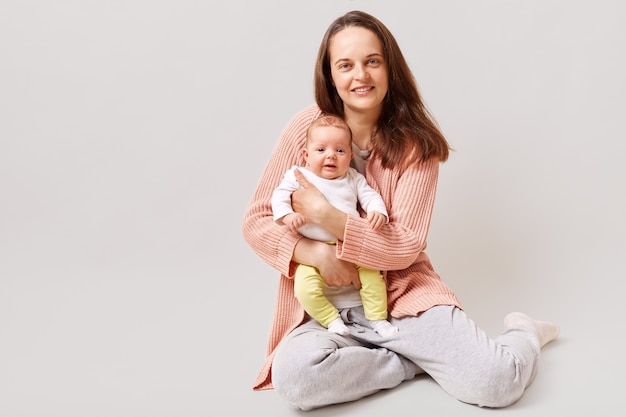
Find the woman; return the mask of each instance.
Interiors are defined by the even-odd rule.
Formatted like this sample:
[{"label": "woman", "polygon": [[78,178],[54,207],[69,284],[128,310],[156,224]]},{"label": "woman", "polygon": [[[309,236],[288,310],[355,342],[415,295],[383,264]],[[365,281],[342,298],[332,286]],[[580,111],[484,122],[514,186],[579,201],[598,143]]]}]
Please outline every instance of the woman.
[{"label": "woman", "polygon": [[[440,280],[424,250],[435,197],[439,164],[447,160],[449,146],[422,102],[412,74],[392,34],[378,19],[363,12],[353,11],[335,20],[328,29],[321,43],[315,71],[315,105],[297,113],[286,127],[261,179],[244,219],[243,232],[248,243],[261,258],[281,273],[267,359],[254,385],[256,390],[273,388],[290,403],[303,410],[350,401],[396,386],[425,371],[450,395],[461,401],[486,407],[505,407],[517,401],[534,378],[541,348],[559,335],[557,324],[534,320],[521,313],[510,313],[504,320],[505,332],[492,339],[466,315],[454,293]],[[300,150],[304,147],[306,128],[322,112],[344,117],[353,132],[354,166],[366,175],[369,184],[382,195],[389,210],[389,223],[377,231],[372,231],[365,218],[346,214],[332,207],[303,176],[296,177],[303,188],[293,194],[292,203],[295,211],[304,215],[308,223],[320,225],[338,238],[336,247],[304,238],[273,222],[270,203],[271,193],[289,166],[303,164]],[[332,334],[306,315],[293,294],[293,273],[298,263],[317,267],[350,331],[350,336]],[[382,337],[369,326],[358,298],[359,279],[355,264],[383,271],[387,285],[390,322],[400,330],[391,337]]]}]

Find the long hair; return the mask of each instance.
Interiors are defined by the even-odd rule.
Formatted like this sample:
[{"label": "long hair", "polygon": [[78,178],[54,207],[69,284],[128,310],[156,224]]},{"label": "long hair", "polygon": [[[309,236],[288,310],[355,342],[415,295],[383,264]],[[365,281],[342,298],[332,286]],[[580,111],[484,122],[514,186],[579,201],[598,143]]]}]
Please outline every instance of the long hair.
[{"label": "long hair", "polygon": [[448,159],[450,146],[421,98],[415,79],[394,37],[387,27],[376,18],[362,11],[351,11],[336,19],[328,28],[322,40],[318,53],[314,75],[315,101],[323,112],[344,117],[343,103],[332,82],[329,45],[332,38],[336,33],[348,27],[361,27],[369,30],[375,34],[381,42],[389,76],[388,91],[383,103],[383,109],[372,137],[372,145],[382,159],[382,166],[387,167],[400,166],[436,157],[441,163]]}]

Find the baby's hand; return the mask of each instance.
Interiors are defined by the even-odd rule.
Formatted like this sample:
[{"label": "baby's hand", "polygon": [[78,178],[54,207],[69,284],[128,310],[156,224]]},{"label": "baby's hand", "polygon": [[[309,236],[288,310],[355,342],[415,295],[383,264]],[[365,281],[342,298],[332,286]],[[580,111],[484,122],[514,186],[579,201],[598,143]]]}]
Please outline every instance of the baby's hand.
[{"label": "baby's hand", "polygon": [[286,215],[281,219],[284,225],[285,225],[294,233],[298,233],[298,229],[306,224],[306,220],[304,216],[298,213],[294,212]]},{"label": "baby's hand", "polygon": [[373,230],[376,231],[380,229],[387,221],[387,217],[382,213],[376,211],[372,211],[367,214],[367,218]]}]

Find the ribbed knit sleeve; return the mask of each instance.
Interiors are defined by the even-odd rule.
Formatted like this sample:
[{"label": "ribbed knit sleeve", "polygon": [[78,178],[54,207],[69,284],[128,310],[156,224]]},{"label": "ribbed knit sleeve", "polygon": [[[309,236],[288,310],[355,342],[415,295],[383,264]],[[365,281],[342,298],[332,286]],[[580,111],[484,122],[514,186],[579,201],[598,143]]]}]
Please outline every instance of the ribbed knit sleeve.
[{"label": "ribbed knit sleeve", "polygon": [[343,240],[338,247],[338,252],[341,259],[379,270],[395,270],[404,269],[415,263],[418,257],[425,248],[434,204],[438,177],[438,162],[434,160],[425,161],[410,167],[400,175],[397,170],[383,169],[379,160],[375,159],[367,165],[367,178],[370,185],[382,195],[389,213],[389,223],[377,231],[373,231],[365,219],[350,216],[347,223]]},{"label": "ribbed knit sleeve", "polygon": [[302,166],[304,162],[301,151],[306,141],[306,131],[314,118],[320,113],[317,107],[313,106],[298,112],[283,130],[280,140],[272,154],[244,216],[242,228],[243,236],[255,253],[269,265],[280,271],[283,275],[291,276],[293,272],[292,254],[296,244],[301,237],[276,224],[273,218],[271,203],[272,192],[281,181],[285,172],[295,165]]}]

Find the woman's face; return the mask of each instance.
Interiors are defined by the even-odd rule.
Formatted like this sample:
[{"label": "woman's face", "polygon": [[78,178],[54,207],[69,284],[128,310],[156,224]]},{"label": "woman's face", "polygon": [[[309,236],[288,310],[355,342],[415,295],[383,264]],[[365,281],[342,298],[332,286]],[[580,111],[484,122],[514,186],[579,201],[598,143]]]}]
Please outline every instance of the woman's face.
[{"label": "woman's face", "polygon": [[382,111],[383,102],[388,90],[388,72],[381,43],[377,36],[370,30],[360,27],[347,27],[334,35],[330,41],[329,48],[331,74],[333,83],[344,104],[344,110],[348,116],[351,112],[370,113],[377,118]]}]

